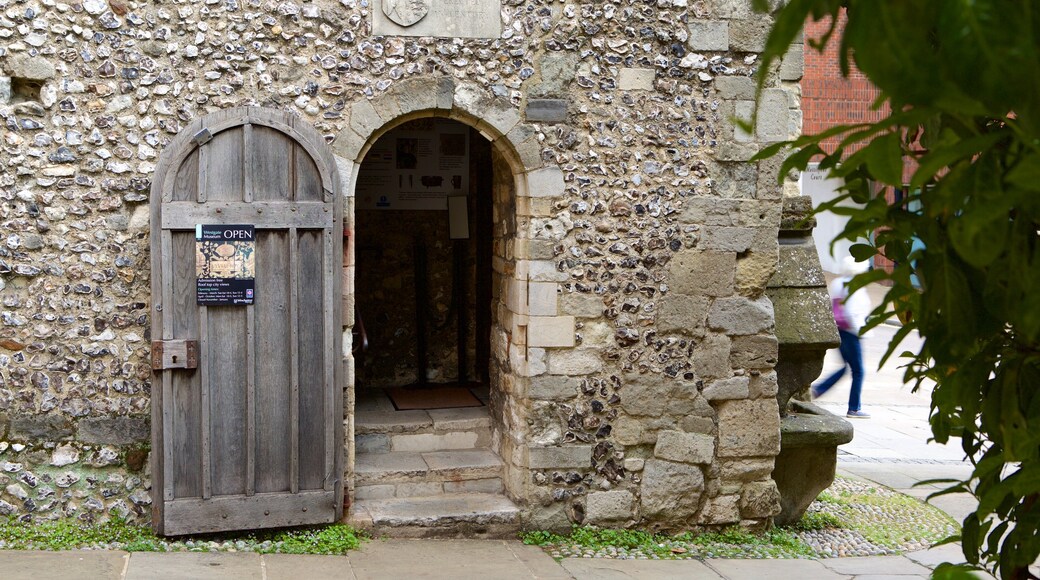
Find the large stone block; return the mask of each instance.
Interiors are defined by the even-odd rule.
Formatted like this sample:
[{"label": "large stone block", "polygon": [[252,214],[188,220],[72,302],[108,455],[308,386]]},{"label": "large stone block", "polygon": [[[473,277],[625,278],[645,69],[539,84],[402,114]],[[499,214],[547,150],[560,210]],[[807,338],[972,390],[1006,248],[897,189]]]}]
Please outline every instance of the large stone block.
[{"label": "large stone block", "polygon": [[763,52],[773,19],[761,16],[729,20],[729,46],[733,51],[746,52]]},{"label": "large stone block", "polygon": [[630,415],[658,417],[665,414],[681,416],[693,412],[696,407],[695,400],[699,395],[693,382],[672,378],[665,375],[647,373],[643,374],[630,373],[623,376],[623,385],[620,393],[622,409]]},{"label": "large stone block", "polygon": [[605,308],[602,297],[595,294],[586,294],[573,292],[563,294],[560,298],[560,313],[574,316],[578,318],[602,318]]},{"label": "large stone block", "polygon": [[540,78],[538,83],[531,87],[530,94],[535,97],[560,97],[565,95],[567,88],[574,79],[578,64],[578,56],[576,52],[550,52],[542,57],[539,63]]},{"label": "large stone block", "polygon": [[692,197],[683,202],[682,222],[710,226],[765,228],[775,229],[780,222],[783,206],[779,200],[737,199],[722,199],[710,197]]},{"label": "large stone block", "polygon": [[603,360],[599,352],[591,349],[576,349],[572,350],[554,350],[548,356],[548,372],[552,375],[564,375],[571,376],[592,374],[603,370]]},{"label": "large stone block", "polygon": [[32,56],[22,53],[16,53],[8,56],[3,64],[3,70],[6,76],[26,79],[36,81],[45,81],[54,77],[56,73],[54,66],[50,63],[48,59],[42,56]]},{"label": "large stone block", "polygon": [[719,98],[731,100],[750,100],[755,98],[756,86],[755,82],[752,78],[743,76],[720,76],[715,81],[715,87]]},{"label": "large stone block", "polygon": [[75,426],[70,420],[62,416],[52,415],[41,415],[37,416],[14,416],[10,418],[10,425],[8,435],[11,440],[30,442],[59,441],[71,438],[75,431]]},{"label": "large stone block", "polygon": [[150,439],[150,417],[141,415],[134,416],[96,417],[85,418],[78,421],[77,439],[83,442],[89,443],[115,445],[125,445],[147,443]]},{"label": "large stone block", "polygon": [[592,453],[592,446],[584,445],[580,446],[556,447],[534,447],[529,450],[529,468],[534,469],[564,469],[571,468],[578,469],[591,467]]},{"label": "large stone block", "polygon": [[567,121],[568,117],[568,101],[563,99],[530,99],[527,103],[525,114],[526,120],[530,122],[559,123]]},{"label": "large stone block", "polygon": [[558,167],[547,167],[527,173],[527,195],[531,197],[561,197],[565,195],[565,184],[562,170]]},{"label": "large stone block", "polygon": [[[705,250],[709,251],[743,253],[753,248],[756,244],[759,230],[765,228],[723,227],[715,227],[709,226],[702,229],[700,247]],[[772,231],[773,236],[775,240],[775,231]]]},{"label": "large stone block", "polygon": [[575,397],[581,381],[577,378],[554,375],[541,375],[543,376],[533,377],[530,380],[527,393],[529,398],[537,400],[566,400]]},{"label": "large stone block", "polygon": [[714,458],[715,444],[714,436],[694,433],[686,433],[678,431],[663,431],[659,433],[654,452],[655,457],[672,461],[695,464],[710,464]]},{"label": "large stone block", "polygon": [[776,399],[748,400],[729,401],[720,405],[718,411],[718,426],[719,430],[718,453],[719,457],[759,457],[776,455],[780,449],[780,417]]},{"label": "large stone block", "polygon": [[741,514],[738,504],[741,496],[735,495],[720,495],[713,498],[709,498],[706,502],[701,514],[701,523],[713,525],[718,525],[731,524],[739,522],[741,518]]},{"label": "large stone block", "polygon": [[778,343],[776,337],[771,335],[749,335],[734,337],[731,342],[730,365],[734,368],[754,369],[771,368],[776,364],[778,356]]},{"label": "large stone block", "polygon": [[634,498],[630,492],[622,490],[594,492],[587,495],[585,510],[587,522],[594,524],[606,522],[613,522],[631,519],[632,515],[632,506]]},{"label": "large stone block", "polygon": [[769,477],[770,473],[774,470],[774,458],[753,458],[721,459],[718,463],[722,481],[727,483],[738,482],[748,482],[759,481]]},{"label": "large stone block", "polygon": [[717,20],[690,20],[688,24],[689,36],[688,43],[691,50],[698,51],[726,51],[729,47],[729,39],[728,22]]},{"label": "large stone block", "polygon": [[779,72],[781,80],[786,81],[796,81],[801,79],[803,75],[804,63],[804,46],[802,42],[798,42],[792,44],[782,60]]},{"label": "large stone block", "polygon": [[730,339],[727,335],[713,334],[706,337],[696,345],[693,355],[693,366],[698,378],[704,380],[731,376],[731,367],[729,363]]},{"label": "large stone block", "polygon": [[573,347],[575,343],[575,318],[571,316],[531,316],[528,321],[528,328],[527,345],[534,347]]},{"label": "large stone block", "polygon": [[703,336],[709,301],[708,297],[698,296],[690,296],[673,292],[669,292],[658,301],[657,329],[661,332],[681,332],[693,336]]},{"label": "large stone block", "polygon": [[728,252],[706,252],[694,249],[683,249],[675,254],[669,264],[669,283],[671,291],[690,296],[727,296],[733,293],[733,285],[736,269],[736,254]]},{"label": "large stone block", "polygon": [[770,249],[754,251],[749,251],[740,256],[737,263],[737,272],[735,278],[735,288],[738,294],[752,298],[757,298],[762,295],[775,271],[777,263],[777,245],[774,237]]},{"label": "large stone block", "polygon": [[770,480],[748,483],[742,488],[739,502],[740,514],[743,518],[756,519],[771,517],[781,512],[781,499],[775,482]]},{"label": "large stone block", "polygon": [[703,391],[703,396],[709,401],[732,400],[745,399],[749,397],[750,378],[747,376],[737,376],[726,379],[717,380],[709,384]]},{"label": "large stone block", "polygon": [[758,140],[765,143],[785,140],[791,135],[789,98],[785,90],[779,89],[764,89],[761,94],[758,105],[758,116],[755,130]]},{"label": "large stone block", "polygon": [[618,85],[620,90],[624,91],[643,90],[652,90],[655,76],[655,70],[648,68],[622,68],[620,72],[620,76]]},{"label": "large stone block", "polygon": [[692,517],[698,511],[704,484],[704,477],[701,468],[692,465],[656,459],[650,459],[645,462],[642,478],[641,495],[642,513],[647,516],[667,519],[672,521]]},{"label": "large stone block", "polygon": [[771,329],[774,323],[774,317],[773,306],[769,299],[765,297],[753,300],[740,296],[718,298],[714,301],[709,311],[708,320],[708,325],[710,329],[722,331],[730,335],[752,335]]}]

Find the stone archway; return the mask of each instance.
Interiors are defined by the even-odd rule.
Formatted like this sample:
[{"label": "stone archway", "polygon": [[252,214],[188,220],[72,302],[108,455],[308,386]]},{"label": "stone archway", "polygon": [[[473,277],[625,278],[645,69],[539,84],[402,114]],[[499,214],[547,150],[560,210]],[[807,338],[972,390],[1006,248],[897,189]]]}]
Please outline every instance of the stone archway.
[{"label": "stone archway", "polygon": [[[575,317],[561,316],[557,304],[558,286],[569,276],[556,270],[551,253],[537,249],[547,244],[531,244],[538,235],[536,221],[550,217],[552,204],[566,195],[563,170],[542,160],[535,128],[523,122],[516,107],[477,85],[445,78],[425,78],[402,81],[374,99],[357,102],[349,110],[348,127],[340,132],[333,147],[346,195],[344,222],[349,232],[354,230],[356,205],[353,197],[359,169],[368,150],[383,134],[410,120],[426,117],[447,117],[476,129],[490,142],[496,158],[494,188],[496,225],[503,239],[496,246],[494,275],[497,289],[492,327],[493,437],[495,448],[506,464],[504,479],[506,494],[523,508],[531,504],[530,471],[532,463],[541,463],[528,438],[530,403],[527,398],[529,378],[546,373],[546,348],[571,348],[575,346]],[[349,346],[349,332],[345,332],[344,358],[347,369],[346,417],[347,485],[353,492],[354,440],[354,368]],[[344,253],[344,326],[353,326],[354,249],[352,242]]]}]

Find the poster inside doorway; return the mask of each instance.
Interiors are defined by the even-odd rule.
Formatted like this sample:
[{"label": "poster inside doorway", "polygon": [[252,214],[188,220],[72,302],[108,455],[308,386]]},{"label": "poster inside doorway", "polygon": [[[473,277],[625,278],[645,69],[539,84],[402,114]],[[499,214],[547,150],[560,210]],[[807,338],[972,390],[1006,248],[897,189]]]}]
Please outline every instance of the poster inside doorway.
[{"label": "poster inside doorway", "polygon": [[255,228],[251,225],[196,225],[196,259],[197,305],[254,305],[255,295]]},{"label": "poster inside doorway", "polygon": [[469,130],[467,126],[450,120],[434,118],[417,119],[389,132],[377,141],[365,158],[359,173],[355,193],[359,208],[391,210],[447,210],[447,197],[469,194]]}]

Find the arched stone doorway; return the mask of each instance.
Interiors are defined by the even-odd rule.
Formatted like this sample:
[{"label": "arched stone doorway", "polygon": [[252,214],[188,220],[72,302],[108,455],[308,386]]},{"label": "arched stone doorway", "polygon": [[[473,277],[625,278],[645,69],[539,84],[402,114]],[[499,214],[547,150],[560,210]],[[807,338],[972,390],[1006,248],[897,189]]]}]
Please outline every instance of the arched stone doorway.
[{"label": "arched stone doorway", "polygon": [[[344,255],[344,326],[355,326],[354,309],[363,299],[356,284],[365,265],[357,261],[377,245],[365,239],[363,204],[372,202],[355,195],[370,185],[364,182],[366,154],[387,148],[379,140],[392,131],[413,128],[415,119],[440,119],[471,133],[470,143],[485,143],[486,192],[488,205],[483,217],[488,223],[472,225],[488,228],[488,258],[483,270],[474,266],[474,278],[486,275],[490,286],[483,304],[476,296],[474,318],[484,309],[489,323],[473,341],[473,355],[487,357],[489,437],[485,447],[500,460],[496,471],[482,461],[473,461],[478,471],[460,478],[461,465],[442,465],[426,454],[439,451],[407,451],[445,444],[452,447],[448,439],[466,431],[465,422],[429,424],[421,416],[399,415],[400,420],[366,419],[364,401],[359,407],[354,354],[344,345],[348,382],[346,401],[348,462],[347,479],[354,522],[382,528],[379,510],[389,510],[384,520],[404,521],[401,510],[424,501],[428,510],[444,508],[454,530],[505,532],[527,517],[531,496],[528,378],[545,372],[545,349],[574,347],[574,317],[557,316],[557,285],[568,278],[552,266],[551,243],[534,237],[540,218],[549,217],[551,203],[564,196],[564,178],[559,168],[542,164],[535,129],[521,122],[515,107],[480,87],[447,79],[417,79],[400,83],[373,100],[356,103],[350,110],[350,128],[340,133],[334,146],[341,174],[350,178],[344,216],[348,237]],[[508,508],[492,501],[478,528],[468,527],[449,511],[459,504],[433,496],[469,493],[496,495],[514,501]],[[442,468],[452,479],[472,482],[471,486],[447,484],[432,473]],[[470,371],[477,377],[484,361],[477,361],[466,372],[454,374],[455,381]],[[410,376],[420,383],[428,379],[415,372]],[[486,339],[486,351],[477,346]],[[414,474],[426,468],[428,476]],[[381,322],[365,320],[369,327]],[[372,452],[386,455],[373,459]]]}]

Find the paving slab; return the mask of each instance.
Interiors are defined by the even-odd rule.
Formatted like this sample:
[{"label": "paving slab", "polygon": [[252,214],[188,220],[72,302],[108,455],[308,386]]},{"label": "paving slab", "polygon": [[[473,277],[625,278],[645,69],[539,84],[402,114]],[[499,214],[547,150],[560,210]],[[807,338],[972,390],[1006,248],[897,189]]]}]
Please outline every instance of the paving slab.
[{"label": "paving slab", "polygon": [[519,510],[508,498],[495,494],[462,493],[449,495],[358,501],[357,505],[365,507],[374,525],[405,526],[440,526],[449,525],[454,522],[491,523],[505,523],[514,522],[519,516]]},{"label": "paving slab", "polygon": [[267,554],[262,557],[264,569],[264,579],[269,580],[351,580],[355,579],[348,556],[340,556],[300,555],[285,554]]},{"label": "paving slab", "polygon": [[[208,553],[170,553],[136,552],[131,555],[124,580],[253,580],[262,577],[261,558],[259,554],[218,552]],[[86,577],[77,575],[73,578]]]},{"label": "paving slab", "polygon": [[0,578],[7,580],[67,580],[75,578],[87,578],[101,580],[117,580],[121,578],[129,554],[121,551],[34,551],[0,550]]},{"label": "paving slab", "polygon": [[563,580],[571,578],[563,569],[555,565],[551,557],[543,553],[541,558],[529,551],[522,551],[525,557],[520,559],[505,541],[495,540],[376,540],[365,544],[360,551],[351,555],[351,563],[356,579],[361,580],[400,578],[441,580],[456,580],[474,578],[493,578],[497,580],[525,580],[530,579]]},{"label": "paving slab", "polygon": [[909,580],[926,579],[930,578],[930,575],[901,575],[879,574],[868,574],[864,575],[857,575],[853,577],[856,580]]},{"label": "paving slab", "polygon": [[910,559],[900,556],[872,556],[868,557],[854,557],[832,558],[821,560],[821,563],[827,568],[842,575],[861,575],[865,574],[884,575],[929,575],[929,569]]},{"label": "paving slab", "polygon": [[698,560],[626,560],[604,559],[586,559],[568,558],[561,562],[562,567],[577,580],[621,580],[642,579],[665,580],[722,579],[723,577]]},{"label": "paving slab", "polygon": [[743,580],[759,578],[771,578],[781,575],[785,578],[804,578],[816,580],[832,580],[846,579],[846,575],[836,573],[826,568],[820,561],[812,560],[788,560],[726,559],[710,559],[703,561],[710,569],[728,580]]}]

